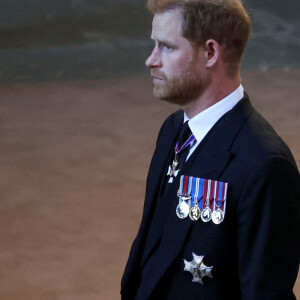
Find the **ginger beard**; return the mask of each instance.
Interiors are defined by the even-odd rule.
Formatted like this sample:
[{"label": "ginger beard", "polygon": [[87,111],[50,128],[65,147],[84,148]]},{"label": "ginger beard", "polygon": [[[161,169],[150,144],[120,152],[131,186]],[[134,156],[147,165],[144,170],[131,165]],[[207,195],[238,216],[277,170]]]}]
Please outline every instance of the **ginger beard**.
[{"label": "ginger beard", "polygon": [[172,77],[168,77],[163,74],[156,72],[155,68],[152,68],[151,75],[162,79],[160,83],[155,83],[154,88],[154,97],[161,100],[174,104],[183,106],[195,100],[200,96],[209,84],[209,80],[205,75],[203,71],[199,70],[195,67],[195,61],[192,59],[180,73]]}]

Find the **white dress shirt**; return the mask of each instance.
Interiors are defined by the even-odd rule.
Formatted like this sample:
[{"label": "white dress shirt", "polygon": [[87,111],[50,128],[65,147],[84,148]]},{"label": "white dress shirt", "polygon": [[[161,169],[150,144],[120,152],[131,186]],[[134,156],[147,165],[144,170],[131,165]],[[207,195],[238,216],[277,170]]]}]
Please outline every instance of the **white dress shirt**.
[{"label": "white dress shirt", "polygon": [[190,146],[189,155],[188,153],[187,160],[195,150],[200,143],[217,121],[226,113],[234,107],[244,96],[244,89],[241,84],[236,90],[223,99],[218,102],[212,106],[201,112],[192,118],[190,120],[184,112],[184,122],[188,121],[189,126],[196,139],[196,142]]}]

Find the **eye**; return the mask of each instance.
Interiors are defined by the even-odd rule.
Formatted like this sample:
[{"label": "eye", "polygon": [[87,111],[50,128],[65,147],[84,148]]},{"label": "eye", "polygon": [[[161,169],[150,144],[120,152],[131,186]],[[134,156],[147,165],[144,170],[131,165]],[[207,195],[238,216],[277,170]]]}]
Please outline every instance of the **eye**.
[{"label": "eye", "polygon": [[163,43],[160,45],[161,50],[164,51],[172,51],[173,49],[174,48],[170,45]]}]

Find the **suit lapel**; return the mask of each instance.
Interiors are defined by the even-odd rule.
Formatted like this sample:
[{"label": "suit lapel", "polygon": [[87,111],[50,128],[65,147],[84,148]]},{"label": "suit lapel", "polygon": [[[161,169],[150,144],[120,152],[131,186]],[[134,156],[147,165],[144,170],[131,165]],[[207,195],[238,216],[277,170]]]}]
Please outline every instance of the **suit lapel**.
[{"label": "suit lapel", "polygon": [[172,149],[174,143],[180,129],[180,127],[183,121],[183,113],[182,111],[175,114],[171,119],[171,121],[166,121],[161,130],[158,137],[157,144],[150,166],[147,180],[145,200],[142,221],[137,236],[132,246],[129,257],[127,262],[122,280],[122,295],[130,294],[138,282],[136,275],[140,268],[141,260],[150,224],[155,208],[164,174],[165,166]]},{"label": "suit lapel", "polygon": [[218,180],[221,175],[228,164],[232,156],[230,149],[233,142],[239,131],[244,123],[253,111],[252,107],[246,95],[232,110],[227,113],[216,123],[191,156],[178,175],[170,188],[164,197],[166,200],[171,198],[172,202],[170,206],[170,215],[159,247],[158,264],[154,263],[155,269],[148,281],[146,296],[150,295],[153,289],[157,284],[162,276],[174,260],[179,254],[184,245],[193,221],[188,218],[183,220],[178,218],[175,212],[178,201],[176,194],[179,186],[179,179],[180,175],[194,176],[209,179]]},{"label": "suit lapel", "polygon": [[177,137],[181,125],[183,121],[183,114],[181,113],[176,116],[170,126],[161,132],[153,158],[151,163],[147,180],[147,186],[145,203],[144,214],[143,219],[147,220],[151,219],[154,210],[157,202],[158,197],[164,183],[167,168],[167,164],[173,152],[173,146]]},{"label": "suit lapel", "polygon": [[[161,213],[161,209],[155,206],[162,204],[164,197],[160,197],[164,189],[165,184],[167,184],[167,173],[169,162],[173,158],[174,154],[174,146],[181,126],[183,122],[183,113],[180,113],[174,120],[170,127],[166,129],[164,133],[163,132],[160,138],[160,141],[157,146],[156,152],[153,158],[153,162],[156,164],[151,164],[148,181],[152,184],[148,184],[149,190],[146,191],[146,199],[147,207],[145,206],[145,216],[143,217],[145,225],[147,235],[145,235],[145,239],[148,234],[154,213],[158,208],[158,213]],[[152,241],[148,240],[143,243],[143,247],[145,246],[141,263],[141,266],[143,266],[149,255],[161,237],[161,233],[160,230],[156,230],[151,240]],[[170,131],[173,134],[169,134]]]},{"label": "suit lapel", "polygon": [[173,121],[168,127],[163,129],[160,133],[158,139],[157,145],[150,166],[147,180],[146,195],[143,214],[141,225],[135,242],[136,246],[133,252],[131,255],[133,260],[137,261],[137,257],[143,253],[145,242],[149,229],[151,222],[152,217],[154,213],[157,202],[159,195],[159,191],[161,190],[163,181],[165,176],[164,172],[166,169],[166,162],[168,161],[172,151],[173,151],[173,144],[174,144],[182,123],[183,121],[183,113],[178,113],[175,117]]}]

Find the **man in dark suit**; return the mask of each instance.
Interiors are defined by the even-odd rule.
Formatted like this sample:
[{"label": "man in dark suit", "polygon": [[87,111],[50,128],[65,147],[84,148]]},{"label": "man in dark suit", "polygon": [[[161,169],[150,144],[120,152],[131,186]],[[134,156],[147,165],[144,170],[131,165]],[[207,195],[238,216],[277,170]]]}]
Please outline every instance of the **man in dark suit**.
[{"label": "man in dark suit", "polygon": [[155,97],[181,106],[183,110],[175,112],[164,123],[160,131],[147,180],[146,195],[142,220],[138,234],[133,244],[122,280],[121,299],[284,299],[295,299],[293,288],[298,272],[299,260],[299,213],[300,191],[299,172],[290,150],[265,120],[252,106],[241,84],[239,69],[242,54],[250,33],[250,18],[239,0],[148,0],[148,7],[153,14],[152,35],[155,45],[152,53],[146,62],[153,77]]}]

